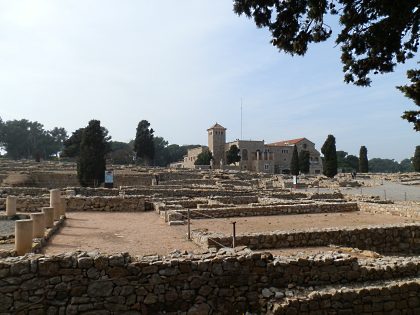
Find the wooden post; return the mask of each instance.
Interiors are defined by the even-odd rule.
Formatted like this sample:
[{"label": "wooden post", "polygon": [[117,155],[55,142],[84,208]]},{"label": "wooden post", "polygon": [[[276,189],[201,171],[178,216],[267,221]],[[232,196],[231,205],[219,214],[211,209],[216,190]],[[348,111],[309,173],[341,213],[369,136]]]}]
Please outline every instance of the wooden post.
[{"label": "wooden post", "polygon": [[235,248],[236,246],[236,222],[234,222],[236,221],[232,222],[233,227],[232,242],[232,248]]},{"label": "wooden post", "polygon": [[187,212],[188,215],[187,216],[188,224],[187,222],[188,226],[188,240],[191,240],[191,236],[190,221],[190,210],[188,207]]}]

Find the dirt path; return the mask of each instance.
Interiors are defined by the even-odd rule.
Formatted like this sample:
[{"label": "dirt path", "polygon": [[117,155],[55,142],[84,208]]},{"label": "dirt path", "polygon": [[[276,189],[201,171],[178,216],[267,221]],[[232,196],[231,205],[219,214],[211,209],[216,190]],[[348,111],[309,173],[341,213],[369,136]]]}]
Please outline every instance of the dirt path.
[{"label": "dirt path", "polygon": [[67,219],[65,225],[59,233],[53,237],[44,251],[47,254],[57,254],[65,252],[80,250],[89,251],[98,250],[104,253],[113,253],[128,252],[133,255],[142,255],[155,254],[164,255],[176,249],[196,251],[200,248],[186,239],[187,226],[168,226],[163,221],[155,212],[129,213],[82,212],[67,213]]},{"label": "dirt path", "polygon": [[232,234],[232,226],[231,222],[236,221],[236,231],[237,235],[255,232],[263,232],[280,230],[284,231],[299,230],[303,230],[313,228],[352,227],[361,227],[369,225],[394,224],[420,222],[410,219],[396,216],[386,215],[372,214],[360,212],[352,212],[350,213],[309,214],[301,215],[267,216],[253,217],[238,217],[226,219],[196,220],[192,220],[192,229],[205,228],[212,232],[219,232],[230,235]]}]

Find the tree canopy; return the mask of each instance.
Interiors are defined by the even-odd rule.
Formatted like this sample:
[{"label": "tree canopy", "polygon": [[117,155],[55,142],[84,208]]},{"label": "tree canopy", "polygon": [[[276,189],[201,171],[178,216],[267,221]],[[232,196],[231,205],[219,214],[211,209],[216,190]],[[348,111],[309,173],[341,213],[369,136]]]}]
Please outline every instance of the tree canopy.
[{"label": "tree canopy", "polygon": [[299,162],[298,151],[296,145],[295,145],[293,149],[293,150],[290,167],[290,173],[293,175],[299,175]]},{"label": "tree canopy", "polygon": [[240,151],[238,147],[235,145],[231,145],[229,149],[226,153],[226,157],[227,163],[228,165],[233,164],[240,161],[241,159],[240,154],[239,156]]},{"label": "tree canopy", "polygon": [[367,173],[369,170],[369,166],[367,154],[367,149],[365,146],[361,146],[359,154],[359,172],[363,173]]},{"label": "tree canopy", "polygon": [[310,170],[310,152],[306,150],[301,150],[299,153],[298,157],[299,159],[299,168],[300,172],[304,174],[308,174]]},{"label": "tree canopy", "polygon": [[134,151],[136,152],[136,156],[142,160],[148,166],[153,160],[155,156],[155,151],[154,134],[153,136],[154,130],[150,128],[150,123],[146,120],[141,120],[138,124],[136,131],[136,136],[134,142]]},{"label": "tree canopy", "polygon": [[20,159],[24,158],[29,159],[35,159],[39,160],[39,158],[48,159],[62,151],[63,147],[63,143],[67,138],[67,131],[63,128],[56,127],[51,130],[45,130],[43,125],[36,121],[33,122],[25,119],[17,120],[3,121],[0,117],[0,146],[7,152],[6,156],[13,159]]},{"label": "tree canopy", "polygon": [[205,150],[199,154],[198,155],[196,160],[194,164],[197,165],[210,165],[210,161],[211,161],[213,157],[211,151],[207,150]]},{"label": "tree canopy", "polygon": [[416,146],[416,147],[413,159],[413,165],[414,169],[416,172],[420,172],[420,146]]},{"label": "tree canopy", "polygon": [[106,163],[105,156],[107,152],[107,137],[104,131],[105,129],[101,127],[99,120],[91,120],[86,128],[84,128],[82,133],[80,147],[80,152],[77,164],[77,173],[80,185],[82,186],[97,186],[104,182],[104,173],[106,169]]},{"label": "tree canopy", "polygon": [[328,136],[321,149],[322,154],[323,152],[324,158],[324,164],[323,166],[324,170],[324,174],[328,177],[334,177],[337,173],[337,157],[336,148],[335,137],[332,135],[328,135]]},{"label": "tree canopy", "polygon": [[344,172],[348,172],[357,171],[359,166],[359,158],[356,156],[352,155],[348,155],[348,153],[344,151],[336,151],[337,157],[337,167],[343,171]]},{"label": "tree canopy", "polygon": [[[328,15],[338,16],[340,29],[335,40],[336,44],[341,48],[341,61],[343,65],[344,82],[362,86],[369,86],[371,82],[370,75],[372,74],[392,72],[397,64],[404,63],[415,56],[418,50],[420,34],[420,10],[418,1],[408,0],[391,1],[387,0],[320,0],[316,1],[308,0],[233,0],[234,12],[239,15],[243,14],[249,18],[253,18],[256,25],[260,28],[266,27],[272,35],[271,44],[283,52],[293,55],[305,55],[309,44],[323,42],[332,36],[333,30],[325,21]],[[419,106],[419,70],[411,70],[407,74],[413,84],[399,88]],[[404,114],[403,118],[416,124],[415,130],[419,130],[420,112],[410,111]],[[412,93],[414,89],[418,89],[416,93]]]}]

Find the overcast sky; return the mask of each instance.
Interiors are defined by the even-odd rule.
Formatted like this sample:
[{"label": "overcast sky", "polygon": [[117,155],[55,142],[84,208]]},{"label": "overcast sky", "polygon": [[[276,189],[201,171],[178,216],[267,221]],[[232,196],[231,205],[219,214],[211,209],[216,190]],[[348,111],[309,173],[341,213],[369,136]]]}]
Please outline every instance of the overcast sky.
[{"label": "overcast sky", "polygon": [[362,88],[344,84],[338,50],[333,41],[313,46],[305,57],[293,57],[280,53],[269,44],[270,37],[267,30],[257,29],[252,21],[234,14],[231,1],[213,0],[111,0],[0,0],[0,116],[5,120],[24,118],[44,124],[45,128],[64,127],[69,133],[86,125],[90,119],[99,119],[108,130],[114,140],[127,141],[134,138],[137,124],[142,119],[149,120],[157,136],[162,136],[171,143],[184,144],[207,144],[206,129],[216,122],[227,128],[227,141],[240,138],[240,105],[243,98],[243,138],[269,142],[302,137],[306,137],[321,147],[329,133],[336,137],[337,149],[357,155],[362,144],[367,147],[369,157],[393,158],[399,160],[413,155],[415,146],[420,145],[419,134],[413,131],[411,125],[399,118],[404,110],[415,108],[395,87],[406,82],[405,71],[411,64],[397,67],[397,72],[375,77],[371,88]]}]

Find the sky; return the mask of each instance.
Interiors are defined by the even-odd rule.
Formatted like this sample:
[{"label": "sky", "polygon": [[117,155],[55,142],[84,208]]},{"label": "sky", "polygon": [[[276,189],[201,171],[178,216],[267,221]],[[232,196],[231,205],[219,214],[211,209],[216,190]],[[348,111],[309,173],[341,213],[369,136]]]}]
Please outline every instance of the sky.
[{"label": "sky", "polygon": [[257,29],[253,21],[233,13],[231,1],[211,0],[126,0],[122,1],[108,0],[0,0],[0,116],[3,120],[24,119],[41,122],[47,129],[63,127],[70,133],[85,125],[92,119],[99,119],[115,141],[128,141],[134,138],[138,122],[144,119],[149,121],[156,134],[175,144],[207,144],[207,128],[217,122],[227,128],[227,141],[241,138],[241,99],[243,139],[264,140],[268,143],[282,140],[305,137],[314,142],[319,150],[329,134],[335,135],[337,149],[357,156],[361,145],[367,146],[369,158],[379,157],[400,160],[412,156],[416,145],[420,145],[420,133],[416,133],[410,124],[400,118],[404,110],[416,109],[413,103],[396,90],[394,86],[406,83],[405,71],[414,65],[414,61],[397,67],[394,73],[374,76],[372,86],[366,88],[344,84],[339,48],[331,41],[310,46],[306,57],[294,57],[279,52],[270,43],[270,33],[265,29]]}]

